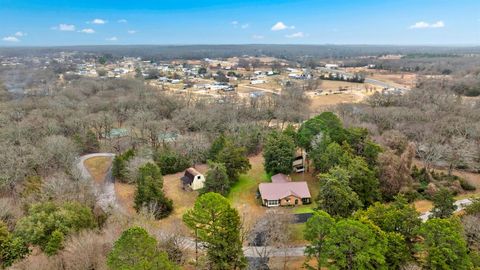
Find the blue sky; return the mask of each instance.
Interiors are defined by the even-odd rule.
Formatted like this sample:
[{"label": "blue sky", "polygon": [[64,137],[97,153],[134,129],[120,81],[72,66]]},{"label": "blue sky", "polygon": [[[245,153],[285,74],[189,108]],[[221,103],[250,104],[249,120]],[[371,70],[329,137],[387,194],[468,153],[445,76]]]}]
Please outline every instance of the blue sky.
[{"label": "blue sky", "polygon": [[124,1],[120,0],[90,0],[72,1],[52,0],[48,1],[30,0],[0,0],[0,46],[47,46],[70,45],[125,44],[251,44],[255,43],[278,44],[392,44],[397,45],[412,44],[445,45],[480,45],[480,0],[336,0],[278,0],[274,1],[258,0],[231,1],[225,0],[199,0],[195,1],[149,0]]}]

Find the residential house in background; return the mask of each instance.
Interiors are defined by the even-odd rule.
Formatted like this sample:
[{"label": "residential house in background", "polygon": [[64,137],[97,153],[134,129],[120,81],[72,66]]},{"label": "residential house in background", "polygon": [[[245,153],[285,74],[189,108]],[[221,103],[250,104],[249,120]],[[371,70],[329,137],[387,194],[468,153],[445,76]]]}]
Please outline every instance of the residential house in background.
[{"label": "residential house in background", "polygon": [[292,163],[293,171],[297,173],[299,173],[304,172],[308,170],[307,165],[308,165],[306,161],[306,152],[301,149],[298,149],[295,154],[295,157],[293,162]]},{"label": "residential house in background", "polygon": [[308,187],[307,182],[303,181],[299,182],[292,182],[290,177],[284,174],[277,174],[271,177],[272,183],[261,183],[259,186],[259,191],[263,205],[268,207],[285,206],[293,206],[307,204],[311,203],[311,195]]},{"label": "residential house in background", "polygon": [[204,187],[205,179],[204,175],[203,175],[195,169],[193,168],[187,168],[185,172],[181,179],[183,186],[184,189],[188,189],[195,190],[201,189]]}]

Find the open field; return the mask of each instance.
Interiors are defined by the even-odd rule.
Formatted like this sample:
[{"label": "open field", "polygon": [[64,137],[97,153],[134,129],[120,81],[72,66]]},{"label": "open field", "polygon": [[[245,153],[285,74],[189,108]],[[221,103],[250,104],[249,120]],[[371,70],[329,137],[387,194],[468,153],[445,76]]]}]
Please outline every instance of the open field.
[{"label": "open field", "polygon": [[340,94],[335,94],[323,95],[315,96],[310,98],[310,110],[313,115],[319,114],[320,113],[329,107],[337,105],[343,103],[355,103],[360,101],[363,99],[361,96],[351,93],[342,93]]},{"label": "open field", "polygon": [[417,78],[416,74],[414,73],[405,72],[393,73],[387,70],[369,69],[363,67],[359,68],[347,68],[346,71],[353,73],[358,72],[362,72],[366,74],[368,78],[374,79],[396,85],[408,88],[412,88],[415,86]]},{"label": "open field", "polygon": [[111,166],[112,162],[112,158],[110,157],[93,157],[84,161],[84,164],[90,174],[95,182],[98,184],[103,184],[103,182],[108,171]]},{"label": "open field", "polygon": [[321,84],[319,88],[323,90],[325,92],[339,91],[340,89],[355,90],[364,90],[365,88],[365,84],[363,83],[356,83],[341,81],[325,80],[321,80]]}]

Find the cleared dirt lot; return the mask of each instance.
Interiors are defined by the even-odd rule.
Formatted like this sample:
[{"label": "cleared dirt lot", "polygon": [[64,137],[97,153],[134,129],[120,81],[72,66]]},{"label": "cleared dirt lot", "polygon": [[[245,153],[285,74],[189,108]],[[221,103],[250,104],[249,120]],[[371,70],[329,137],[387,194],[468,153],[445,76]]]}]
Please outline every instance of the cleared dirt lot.
[{"label": "cleared dirt lot", "polygon": [[393,73],[387,70],[368,69],[361,67],[363,68],[347,68],[346,71],[353,73],[358,72],[362,72],[366,74],[370,78],[389,83],[408,88],[414,88],[417,78],[416,74],[414,73],[405,72]]}]

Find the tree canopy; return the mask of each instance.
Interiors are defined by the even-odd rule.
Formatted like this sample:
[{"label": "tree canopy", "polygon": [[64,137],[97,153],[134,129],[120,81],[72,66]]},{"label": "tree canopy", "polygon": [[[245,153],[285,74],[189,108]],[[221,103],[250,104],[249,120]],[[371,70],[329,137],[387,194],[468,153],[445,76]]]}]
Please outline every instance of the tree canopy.
[{"label": "tree canopy", "polygon": [[423,241],[419,244],[419,248],[424,251],[426,255],[423,261],[423,265],[428,269],[457,269],[461,270],[471,269],[471,262],[467,252],[467,246],[462,234],[462,230],[459,221],[456,219],[446,219],[432,218],[421,225],[420,234],[423,238]]},{"label": "tree canopy", "polygon": [[317,199],[318,207],[331,215],[335,217],[348,217],[356,210],[362,207],[362,203],[357,195],[349,186],[350,177],[347,170],[340,167],[335,167],[328,173],[319,175],[320,189]]},{"label": "tree canopy", "polygon": [[207,255],[210,266],[210,269],[218,270],[227,269],[243,269],[246,265],[246,261],[243,253],[242,244],[240,237],[241,222],[237,210],[231,207],[227,199],[219,194],[210,192],[200,196],[196,201],[193,209],[188,210],[183,216],[183,220],[188,227],[193,230],[197,238],[205,244],[207,249]]},{"label": "tree canopy", "polygon": [[163,179],[160,170],[156,164],[148,163],[141,167],[140,166],[136,185],[138,186],[135,193],[134,204],[135,209],[139,211],[144,208],[153,213],[156,219],[160,219],[169,215],[173,210],[173,204],[172,200],[166,197],[163,191]]},{"label": "tree canopy", "polygon": [[294,141],[291,136],[285,134],[281,132],[275,131],[269,134],[266,138],[264,145],[263,155],[265,162],[265,168],[266,172],[273,175],[279,173],[289,174],[292,170],[292,163],[294,159],[295,151],[296,149]]},{"label": "tree canopy", "polygon": [[132,227],[123,232],[119,239],[115,243],[107,258],[107,264],[111,270],[155,270],[159,269],[172,270],[177,270],[181,269],[168,259],[167,253],[159,251],[157,244],[157,240],[151,236],[142,227]]}]

